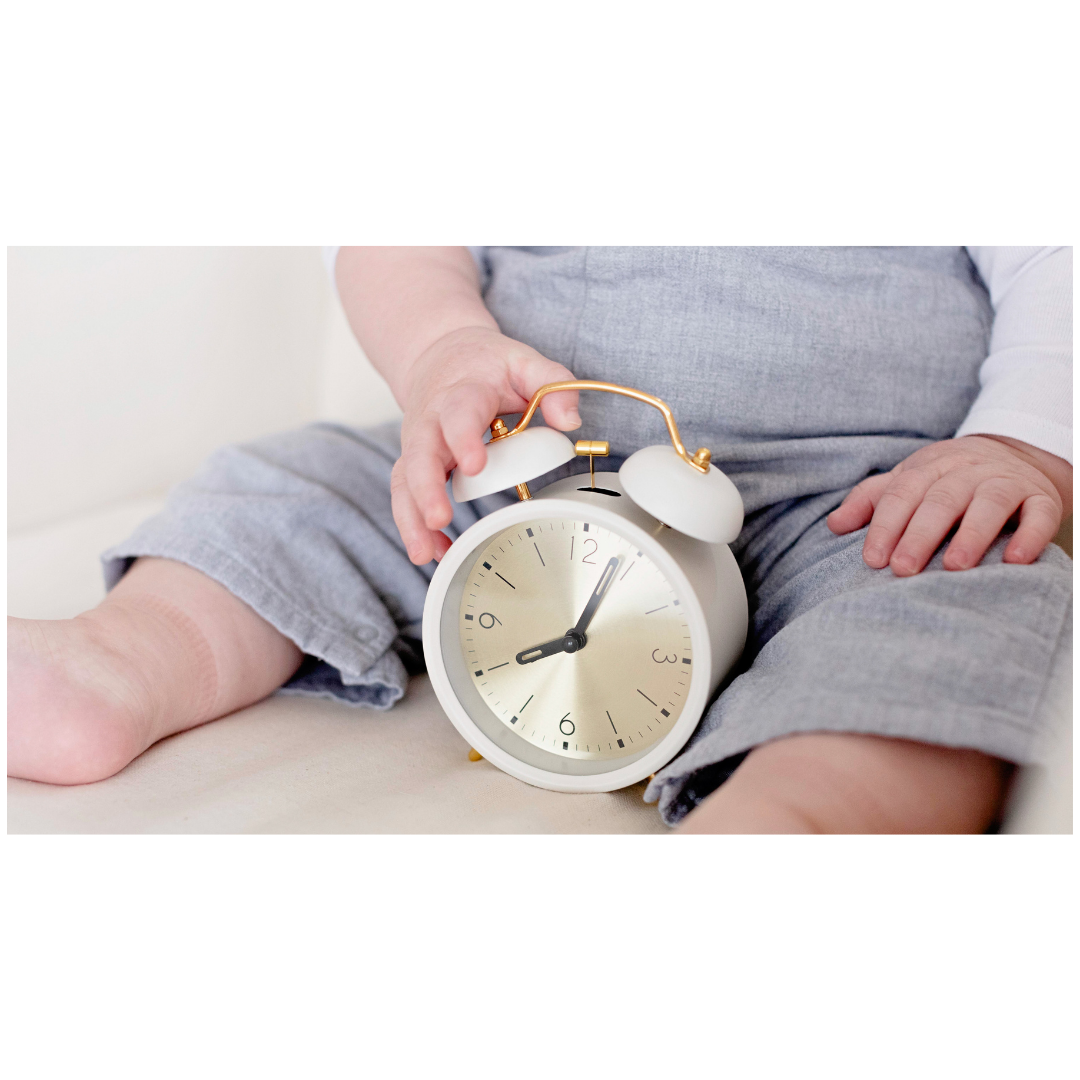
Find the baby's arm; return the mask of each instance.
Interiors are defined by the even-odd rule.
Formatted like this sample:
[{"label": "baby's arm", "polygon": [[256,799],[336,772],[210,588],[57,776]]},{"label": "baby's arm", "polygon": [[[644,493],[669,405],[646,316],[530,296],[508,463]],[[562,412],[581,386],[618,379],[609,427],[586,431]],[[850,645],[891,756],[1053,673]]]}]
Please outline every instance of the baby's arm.
[{"label": "baby's arm", "polygon": [[[572,372],[525,345],[503,335],[483,303],[476,266],[466,247],[342,248],[337,255],[335,277],[346,315],[367,356],[387,381],[403,411],[402,454],[393,471],[391,488],[394,517],[412,562],[419,565],[443,557],[451,542],[440,530],[450,523],[452,511],[445,489],[446,477],[455,466],[474,476],[486,462],[483,436],[494,416],[522,412],[532,394],[543,384],[573,378]],[[580,427],[576,393],[561,393],[547,396],[540,406],[547,425],[563,431]]]}]

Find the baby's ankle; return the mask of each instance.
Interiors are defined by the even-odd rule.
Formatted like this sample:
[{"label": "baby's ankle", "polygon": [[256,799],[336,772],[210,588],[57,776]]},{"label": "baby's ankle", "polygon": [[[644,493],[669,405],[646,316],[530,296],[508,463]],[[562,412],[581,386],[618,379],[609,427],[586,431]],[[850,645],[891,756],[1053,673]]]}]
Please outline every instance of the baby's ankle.
[{"label": "baby's ankle", "polygon": [[194,620],[172,601],[153,593],[129,592],[111,595],[97,608],[78,616],[76,621],[83,623],[90,637],[116,665],[117,671],[137,686],[151,742],[165,734],[201,723],[214,717],[219,682],[217,669],[210,644]]},{"label": "baby's ankle", "polygon": [[214,717],[218,683],[216,667],[205,637],[186,614],[164,599],[150,595],[109,596],[98,608],[71,620],[45,621],[9,619],[8,672],[8,774],[49,783],[74,784],[91,782],[113,775],[160,738]]}]

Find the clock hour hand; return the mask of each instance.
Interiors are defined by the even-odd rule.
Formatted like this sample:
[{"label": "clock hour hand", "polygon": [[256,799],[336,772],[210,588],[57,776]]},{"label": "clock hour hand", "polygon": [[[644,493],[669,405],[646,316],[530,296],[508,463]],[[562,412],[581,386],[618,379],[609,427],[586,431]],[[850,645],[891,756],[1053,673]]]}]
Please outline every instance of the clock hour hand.
[{"label": "clock hour hand", "polygon": [[612,557],[605,567],[595,588],[574,628],[566,636],[576,635],[583,639],[586,631],[608,589],[614,580],[615,573],[618,568],[619,562],[618,557]]},{"label": "clock hour hand", "polygon": [[558,638],[522,651],[516,655],[517,663],[523,665],[528,664],[545,657],[568,651],[574,651],[566,649],[567,641],[567,636],[563,635]]}]

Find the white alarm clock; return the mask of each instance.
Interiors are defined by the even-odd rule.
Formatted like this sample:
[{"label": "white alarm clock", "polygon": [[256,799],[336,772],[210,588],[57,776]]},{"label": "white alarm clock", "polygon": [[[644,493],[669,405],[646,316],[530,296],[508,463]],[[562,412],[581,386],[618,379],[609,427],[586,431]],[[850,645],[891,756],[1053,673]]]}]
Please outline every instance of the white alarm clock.
[{"label": "white alarm clock", "polygon": [[[496,419],[484,469],[473,478],[455,471],[451,488],[460,503],[515,486],[521,501],[482,518],[454,542],[436,570],[428,590],[423,619],[423,646],[431,683],[450,720],[480,756],[523,782],[563,792],[608,792],[636,783],[668,763],[685,745],[720,682],[741,655],[747,630],[747,598],[739,568],[728,546],[741,530],[744,509],[736,487],[712,463],[707,449],[688,455],[668,405],[656,397],[613,384],[579,380],[550,384],[537,391],[512,432]],[[545,394],[572,389],[609,391],[648,403],[664,413],[672,445],[650,446],[631,455],[617,473],[595,472],[594,458],[608,453],[608,442],[572,442],[564,435],[547,427],[527,428]],[[554,482],[533,496],[526,483],[577,456],[590,456],[590,473]]]}]

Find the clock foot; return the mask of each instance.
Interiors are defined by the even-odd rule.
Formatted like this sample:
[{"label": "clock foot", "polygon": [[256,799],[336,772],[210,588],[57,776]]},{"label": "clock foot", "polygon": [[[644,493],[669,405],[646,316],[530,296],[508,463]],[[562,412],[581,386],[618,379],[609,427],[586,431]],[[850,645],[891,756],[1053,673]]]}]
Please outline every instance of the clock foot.
[{"label": "clock foot", "polygon": [[473,762],[477,762],[483,760],[482,755],[478,753],[475,749],[470,749],[468,756],[469,761]]}]

